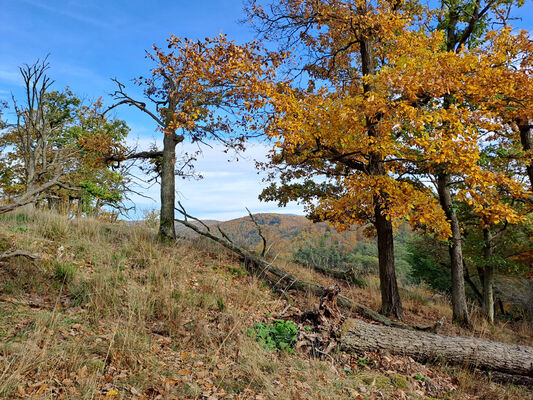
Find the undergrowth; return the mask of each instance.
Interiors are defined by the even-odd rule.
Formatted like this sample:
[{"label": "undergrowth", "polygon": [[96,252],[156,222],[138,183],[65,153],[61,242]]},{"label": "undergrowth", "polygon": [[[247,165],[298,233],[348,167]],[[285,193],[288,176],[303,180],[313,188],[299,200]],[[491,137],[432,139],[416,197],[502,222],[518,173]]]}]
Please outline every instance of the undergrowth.
[{"label": "undergrowth", "polygon": [[258,323],[254,324],[254,327],[249,329],[248,332],[249,336],[254,337],[264,349],[269,350],[277,349],[286,352],[290,354],[294,354],[294,350],[293,348],[298,336],[298,327],[291,321],[287,321],[276,319],[271,324]]},{"label": "undergrowth", "polygon": [[[23,258],[14,258],[0,266],[0,399],[199,399],[203,398],[254,399],[299,399],[396,398],[422,399],[426,397],[420,390],[419,379],[411,376],[383,377],[384,371],[375,370],[355,357],[353,368],[347,369],[330,360],[316,360],[293,348],[294,338],[298,333],[292,323],[265,317],[288,309],[287,299],[270,291],[263,281],[248,274],[239,261],[218,246],[204,240],[179,240],[175,246],[159,244],[155,231],[143,227],[104,223],[89,219],[75,220],[45,212],[7,214],[0,217],[0,242],[6,250],[17,248],[41,254],[41,261],[31,262]],[[480,398],[502,398],[525,399],[528,395],[523,388],[497,385],[475,373],[461,370],[457,378],[464,382],[450,398],[470,398],[473,392]],[[345,293],[359,301],[371,303],[380,290],[369,279],[365,288],[346,288]],[[407,309],[424,306],[428,315],[439,314],[446,303],[418,298],[426,293],[422,291],[407,302]],[[284,265],[303,278],[327,284],[333,281],[297,266]],[[291,302],[303,310],[318,300],[310,295],[292,296]],[[504,329],[496,327],[484,335],[503,335]],[[526,334],[527,330],[507,325],[506,330]],[[408,318],[425,318],[411,313]],[[245,333],[254,330],[252,337]]]}]

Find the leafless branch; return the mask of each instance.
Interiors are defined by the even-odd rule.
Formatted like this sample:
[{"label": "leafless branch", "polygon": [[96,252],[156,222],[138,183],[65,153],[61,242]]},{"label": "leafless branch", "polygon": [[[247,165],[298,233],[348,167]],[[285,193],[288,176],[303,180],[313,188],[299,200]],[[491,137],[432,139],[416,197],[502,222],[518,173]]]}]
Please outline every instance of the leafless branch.
[{"label": "leafless branch", "polygon": [[196,221],[206,228],[208,232],[211,232],[210,227],[204,223],[204,222],[199,219],[188,214],[183,206],[179,200],[178,202],[180,208],[175,208],[176,210],[177,211],[183,215],[185,219],[186,222],[188,218],[189,218]]},{"label": "leafless branch", "polygon": [[260,226],[256,220],[253,215],[247,207],[246,208],[246,209],[252,221],[255,225],[258,230],[258,233],[262,240],[263,245],[261,253],[261,257],[264,257],[266,251],[267,243],[267,242],[262,232],[262,230]]},{"label": "leafless branch", "polygon": [[6,259],[20,256],[29,258],[34,260],[40,258],[40,255],[23,250],[14,250],[12,251],[8,251],[0,253],[0,259]]},{"label": "leafless branch", "polygon": [[113,105],[109,107],[104,111],[102,115],[104,115],[113,109],[121,105],[126,105],[135,107],[142,111],[151,117],[162,128],[166,127],[165,126],[164,122],[155,114],[147,108],[146,103],[136,100],[131,97],[124,92],[125,85],[123,84],[115,78],[111,80],[117,84],[117,90],[112,93],[112,97],[118,101]]}]

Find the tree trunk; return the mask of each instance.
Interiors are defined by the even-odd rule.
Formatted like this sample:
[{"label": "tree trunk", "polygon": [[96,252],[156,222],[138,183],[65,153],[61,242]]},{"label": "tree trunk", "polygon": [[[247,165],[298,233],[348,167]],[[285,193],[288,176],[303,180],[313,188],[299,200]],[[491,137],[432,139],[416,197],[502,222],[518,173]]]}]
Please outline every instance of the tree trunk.
[{"label": "tree trunk", "polygon": [[[386,202],[382,198],[386,196],[382,192],[381,196],[374,196],[374,211],[375,225],[377,233],[379,268],[381,298],[382,302],[381,313],[388,316],[392,316],[401,320],[403,317],[403,310],[399,293],[395,272],[394,249],[392,222],[386,218],[385,212]],[[373,53],[373,43],[370,37],[360,40],[360,48],[361,62],[363,75],[375,75],[375,61]],[[371,153],[368,168],[371,175],[378,176],[386,175],[382,155],[378,153]],[[371,137],[379,138],[380,134],[377,124],[381,116],[378,114],[371,118],[367,115],[366,120],[368,128],[368,135]],[[375,89],[370,85],[365,82],[363,89],[365,93],[370,93]]]},{"label": "tree trunk", "polygon": [[451,227],[452,235],[448,244],[451,263],[452,283],[452,299],[453,321],[466,328],[471,328],[466,299],[464,281],[464,269],[462,251],[462,240],[459,222],[456,214],[453,208],[451,192],[450,189],[451,179],[449,173],[441,173],[437,176],[438,184],[438,191],[440,203],[444,210]]},{"label": "tree trunk", "polygon": [[[531,153],[533,150],[533,146],[531,138],[531,125],[529,125],[529,120],[521,121],[518,124],[520,134],[520,138],[523,150],[527,153]],[[526,168],[530,182],[531,187],[533,190],[533,161],[526,164]]]},{"label": "tree trunk", "polygon": [[375,225],[377,233],[379,268],[380,287],[382,303],[381,308],[381,313],[388,316],[393,316],[399,319],[403,319],[403,310],[398,288],[395,270],[394,252],[393,229],[391,221],[386,219],[379,201],[376,198],[375,213]]},{"label": "tree trunk", "polygon": [[[465,274],[464,277],[465,281],[471,288],[478,301],[480,306],[482,306],[483,302],[483,296],[482,294],[472,279],[471,279],[468,267],[464,264],[464,270]],[[477,266],[478,274],[478,275],[481,281],[481,285],[482,287],[483,283],[481,276],[484,274],[480,274],[481,268]]]},{"label": "tree trunk", "polygon": [[175,160],[176,162],[175,150],[177,142],[175,133],[165,132],[163,146],[163,152],[161,166],[161,204],[160,221],[159,234],[160,238],[167,240],[175,240],[176,236],[175,229],[175,170]]},{"label": "tree trunk", "polygon": [[486,228],[483,229],[484,239],[484,245],[483,252],[485,263],[483,277],[483,301],[482,310],[489,323],[494,324],[494,305],[493,282],[494,280],[493,267],[491,263],[492,249],[492,236],[490,230]]},{"label": "tree trunk", "polygon": [[442,359],[449,363],[473,366],[483,369],[533,377],[533,348],[528,346],[511,345],[482,339],[463,337],[451,337],[432,333],[418,332],[371,324],[355,319],[349,319],[343,324],[341,343],[341,350],[358,353],[385,350],[393,354],[409,356],[418,361],[423,362]]}]

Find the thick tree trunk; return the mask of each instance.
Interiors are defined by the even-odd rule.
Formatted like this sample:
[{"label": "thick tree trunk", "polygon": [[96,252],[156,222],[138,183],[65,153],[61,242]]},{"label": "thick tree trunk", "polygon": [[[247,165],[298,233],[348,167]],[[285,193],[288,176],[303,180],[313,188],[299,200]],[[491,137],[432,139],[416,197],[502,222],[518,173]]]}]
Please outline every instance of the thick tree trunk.
[{"label": "thick tree trunk", "polygon": [[399,319],[403,319],[403,310],[398,288],[395,270],[394,252],[393,229],[391,221],[387,220],[378,201],[375,207],[375,225],[377,233],[379,268],[381,298],[382,300],[381,313],[388,316],[392,316]]},{"label": "thick tree trunk", "polygon": [[483,229],[484,239],[484,245],[483,252],[485,263],[483,275],[483,301],[482,310],[489,323],[494,323],[494,299],[493,286],[494,278],[493,267],[491,263],[492,249],[492,236],[490,230],[486,228]]},{"label": "thick tree trunk", "polygon": [[451,263],[452,283],[452,299],[453,321],[464,327],[471,328],[466,299],[464,281],[464,269],[462,251],[462,241],[460,227],[458,218],[453,208],[452,199],[450,188],[451,180],[450,175],[446,173],[442,173],[437,176],[438,182],[438,191],[440,203],[450,224],[452,235],[449,242],[449,251]]},{"label": "thick tree trunk", "polygon": [[[383,200],[384,195],[374,197],[374,211],[375,225],[377,233],[379,268],[381,298],[382,302],[381,313],[388,316],[392,316],[399,319],[403,319],[403,310],[399,293],[395,271],[393,230],[391,221],[387,219],[385,213],[386,201]],[[375,61],[373,51],[373,43],[371,38],[365,38],[360,41],[360,48],[361,62],[363,75],[375,75]],[[378,176],[386,175],[382,155],[378,153],[371,153],[368,168],[371,175]],[[366,121],[368,128],[368,134],[370,137],[379,138],[380,134],[377,124],[381,116],[378,114],[372,117],[367,116]],[[365,83],[363,89],[365,93],[370,93],[375,89],[370,85]]]},{"label": "thick tree trunk", "polygon": [[482,369],[497,371],[505,373],[523,375],[533,377],[533,347],[514,345],[474,338],[445,336],[431,333],[418,332],[371,324],[355,319],[349,319],[343,324],[341,343],[341,350],[359,353],[385,350],[393,354],[409,356],[418,361],[423,362],[442,359],[449,363],[473,366]]},{"label": "thick tree trunk", "polygon": [[167,240],[175,240],[176,236],[175,229],[175,170],[175,160],[176,162],[175,150],[177,142],[175,133],[165,132],[163,147],[163,152],[161,166],[161,204],[160,221],[159,234],[160,238]]}]

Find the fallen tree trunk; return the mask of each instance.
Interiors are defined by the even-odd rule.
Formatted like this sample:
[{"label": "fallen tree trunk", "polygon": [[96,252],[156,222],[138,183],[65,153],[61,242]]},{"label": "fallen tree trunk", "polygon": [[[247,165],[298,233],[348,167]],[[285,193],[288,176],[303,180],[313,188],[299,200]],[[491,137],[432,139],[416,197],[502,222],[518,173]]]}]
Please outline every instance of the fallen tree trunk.
[{"label": "fallen tree trunk", "polygon": [[450,363],[471,366],[481,369],[526,376],[533,377],[533,347],[513,345],[476,338],[462,337],[453,337],[430,333],[401,330],[385,326],[372,325],[360,320],[348,319],[343,326],[340,346],[343,351],[356,353],[373,352],[385,350],[393,354],[409,356],[420,362],[432,361],[442,359]]}]

